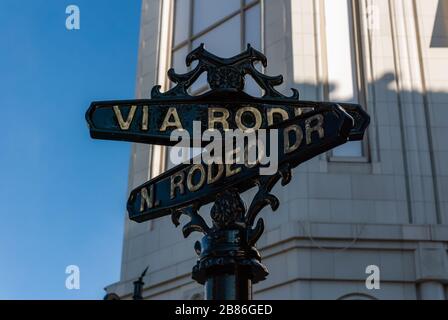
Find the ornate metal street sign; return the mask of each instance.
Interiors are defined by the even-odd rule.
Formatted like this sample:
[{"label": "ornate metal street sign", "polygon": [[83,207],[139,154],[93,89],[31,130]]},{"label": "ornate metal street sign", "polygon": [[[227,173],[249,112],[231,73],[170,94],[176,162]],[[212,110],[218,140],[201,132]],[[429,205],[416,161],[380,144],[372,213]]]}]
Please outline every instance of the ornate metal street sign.
[{"label": "ornate metal street sign", "polygon": [[[221,59],[209,53],[201,46],[187,56],[187,66],[197,59],[198,63],[194,70],[184,75],[177,74],[171,69],[168,73],[170,79],[178,85],[166,93],[161,93],[158,85],[152,90],[151,99],[120,101],[93,102],[86,115],[92,138],[112,140],[119,140],[151,144],[174,145],[176,141],[170,141],[170,134],[177,129],[185,129],[193,137],[193,121],[200,121],[202,133],[209,129],[265,129],[276,123],[290,119],[309,111],[326,108],[328,104],[299,100],[299,92],[293,89],[293,97],[285,97],[272,87],[283,82],[282,76],[269,77],[259,72],[252,64],[259,61],[266,67],[267,60],[262,54],[250,47],[245,52],[230,59]],[[362,139],[369,122],[369,117],[358,104],[338,104],[343,108],[356,120],[349,137],[352,141]],[[203,72],[207,72],[209,84],[212,90],[200,96],[189,96],[188,89]],[[245,74],[251,75],[265,92],[263,99],[252,97],[243,92]]]},{"label": "ornate metal street sign", "polygon": [[[185,74],[177,74],[171,69],[168,73],[169,78],[177,84],[170,90],[161,94],[159,86],[154,87],[149,100],[93,102],[86,115],[92,138],[167,145],[177,144],[169,138],[175,129],[188,133],[192,143],[195,130],[194,121],[200,121],[200,133],[210,130],[225,133],[232,129],[259,134],[265,129],[270,138],[277,136],[277,140],[268,139],[265,152],[274,152],[278,156],[277,169],[270,175],[260,175],[261,162],[235,164],[195,161],[191,164],[180,164],[132,191],[127,204],[130,219],[141,222],[171,214],[173,223],[178,227],[181,214],[189,215],[191,221],[184,226],[183,231],[185,238],[195,231],[205,233],[202,241],[196,243],[195,250],[199,257],[191,275],[197,282],[205,285],[207,299],[251,299],[251,284],[264,280],[268,273],[255,246],[264,229],[263,219],[254,220],[264,207],[270,206],[274,212],[279,206],[279,201],[270,191],[280,181],[285,186],[291,181],[293,168],[314,157],[349,141],[362,140],[371,119],[359,105],[300,101],[298,91],[293,89],[293,97],[286,97],[273,88],[283,82],[282,76],[272,77],[260,73],[254,66],[255,61],[267,65],[266,57],[249,46],[246,51],[232,58],[223,59],[208,53],[202,45],[187,56],[187,66],[197,60],[197,67]],[[199,96],[192,96],[187,92],[191,86],[205,71],[211,91]],[[250,75],[265,92],[262,98],[252,97],[243,92],[245,75]],[[207,225],[198,212],[200,207],[214,201],[211,212],[212,226]],[[240,193],[257,186],[258,190],[247,211]],[[248,148],[243,144],[239,146],[232,142],[234,150]],[[209,144],[201,140],[201,146]]]}]

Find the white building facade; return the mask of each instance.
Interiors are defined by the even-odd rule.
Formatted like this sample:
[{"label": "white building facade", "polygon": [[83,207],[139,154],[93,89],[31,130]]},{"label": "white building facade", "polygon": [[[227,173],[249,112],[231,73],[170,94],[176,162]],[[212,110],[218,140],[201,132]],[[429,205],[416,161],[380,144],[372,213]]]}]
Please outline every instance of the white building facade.
[{"label": "white building facade", "polygon": [[[265,54],[268,60],[267,75],[284,75],[285,82],[279,89],[288,94],[291,87],[298,89],[303,100],[359,102],[371,116],[371,124],[364,142],[351,143],[303,164],[294,170],[292,183],[285,187],[278,186],[273,190],[282,203],[276,213],[267,208],[262,213],[267,228],[257,246],[270,273],[267,280],[254,286],[254,299],[448,299],[448,0],[143,0],[136,98],[148,98],[153,85],[160,84],[165,91],[171,86],[165,74],[172,65],[178,73],[186,72],[185,56],[203,42],[207,50],[219,56],[230,57],[243,51],[248,43]],[[120,281],[105,288],[125,299],[132,296],[133,282],[149,264],[149,271],[145,278],[144,299],[201,299],[203,288],[191,279],[191,271],[196,262],[194,243],[202,237],[195,233],[186,240],[168,217],[140,224],[130,221],[126,215]],[[171,167],[165,147],[133,144],[129,174],[129,191]],[[379,269],[379,289],[367,289],[366,280],[375,266]],[[191,93],[206,91],[206,81],[200,78]],[[247,79],[247,91],[255,96],[260,94],[254,82]],[[207,218],[210,206],[201,209],[201,214]],[[249,191],[244,197],[247,202],[254,193]]]}]

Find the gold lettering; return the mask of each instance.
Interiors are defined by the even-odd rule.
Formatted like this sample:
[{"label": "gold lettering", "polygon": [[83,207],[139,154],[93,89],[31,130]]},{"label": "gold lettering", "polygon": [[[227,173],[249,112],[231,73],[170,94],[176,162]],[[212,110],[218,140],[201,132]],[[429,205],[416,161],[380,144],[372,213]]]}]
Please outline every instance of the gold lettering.
[{"label": "gold lettering", "polygon": [[[170,107],[166,115],[162,125],[160,129],[161,132],[165,132],[169,127],[175,127],[180,130],[183,129],[179,116],[175,107]],[[173,116],[174,120],[175,121],[170,121],[170,120]]]},{"label": "gold lettering", "polygon": [[272,126],[274,123],[274,115],[277,114],[281,115],[282,116],[282,120],[285,121],[289,119],[289,117],[288,112],[281,108],[272,108],[267,111],[268,125],[268,126]]},{"label": "gold lettering", "polygon": [[[176,196],[176,189],[179,189],[179,192],[182,196],[185,192],[184,183],[184,179],[185,177],[184,172],[179,172],[179,173],[172,175],[170,179],[171,180],[170,195],[171,200],[175,198]],[[177,181],[176,183],[176,178],[178,178]]]},{"label": "gold lettering", "polygon": [[310,107],[301,108],[299,107],[300,108],[295,108],[295,116],[299,116],[313,111],[314,109]]},{"label": "gold lettering", "polygon": [[[189,172],[187,178],[187,186],[190,192],[194,192],[199,190],[204,185],[206,178],[206,172],[204,168],[201,164],[197,164],[192,167]],[[193,183],[193,178],[196,171],[200,171],[200,179],[198,183],[196,184]]]},{"label": "gold lettering", "polygon": [[[215,124],[220,122],[224,130],[228,130],[229,128],[228,118],[230,117],[230,114],[228,110],[224,108],[210,108],[209,111],[209,128],[210,130],[215,129]],[[222,114],[218,117],[215,115],[218,113]]]},{"label": "gold lettering", "polygon": [[127,117],[126,122],[123,118],[123,116],[120,109],[118,105],[114,106],[113,105],[113,109],[116,117],[120,126],[121,130],[129,130],[131,124],[134,118],[136,112],[137,106],[133,105],[132,107],[131,105],[130,111]]},{"label": "gold lettering", "polygon": [[210,164],[208,167],[208,175],[207,182],[208,184],[212,184],[218,181],[222,176],[224,172],[224,166],[221,164],[216,164],[216,166],[218,169],[216,176],[213,176],[213,164]]},{"label": "gold lettering", "polygon": [[[325,134],[323,126],[324,122],[324,118],[323,115],[319,114],[310,118],[305,121],[306,135],[306,142],[309,146],[312,142],[312,134],[313,132],[317,132],[319,134],[319,138],[322,139],[324,138]],[[312,128],[311,126],[312,122],[317,122]]]},{"label": "gold lettering", "polygon": [[[235,121],[239,129],[244,132],[249,131],[255,130],[256,131],[260,129],[262,125],[262,116],[260,112],[256,108],[252,107],[243,107],[238,110],[236,114]],[[251,113],[252,113],[255,119],[255,123],[254,127],[250,128],[246,127],[242,122],[242,117],[246,112]]]},{"label": "gold lettering", "polygon": [[149,112],[149,107],[145,105],[146,106],[143,106],[142,123],[142,130],[147,131],[149,128],[148,124]]},{"label": "gold lettering", "polygon": [[140,212],[144,212],[147,209],[151,209],[156,206],[158,205],[158,203],[154,203],[154,187],[152,184],[150,187],[149,194],[147,188],[143,188],[141,191],[141,201]]},{"label": "gold lettering", "polygon": [[[301,127],[297,125],[291,125],[284,130],[284,153],[287,154],[291,153],[297,150],[300,146],[303,140],[303,133]],[[289,134],[293,131],[296,137],[296,142],[291,147],[290,142],[291,144]]]},{"label": "gold lettering", "polygon": [[226,165],[226,177],[230,177],[239,173],[242,169],[241,167],[235,168],[233,168],[234,164],[230,164]]}]

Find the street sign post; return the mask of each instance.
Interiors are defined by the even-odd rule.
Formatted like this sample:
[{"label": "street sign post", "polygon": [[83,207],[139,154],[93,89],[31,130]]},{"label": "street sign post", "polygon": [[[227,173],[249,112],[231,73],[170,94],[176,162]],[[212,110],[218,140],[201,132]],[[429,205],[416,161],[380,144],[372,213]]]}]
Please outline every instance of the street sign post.
[{"label": "street sign post", "polygon": [[[156,85],[151,92],[151,99],[120,101],[93,102],[85,115],[91,136],[96,139],[116,140],[172,146],[178,143],[170,138],[173,132],[185,132],[190,138],[189,145],[207,146],[210,142],[205,140],[195,141],[195,122],[199,123],[200,133],[216,131],[224,135],[235,128],[239,132],[250,132],[259,135],[264,129],[268,137],[264,152],[275,153],[277,161],[275,172],[261,176],[262,162],[248,163],[206,162],[201,156],[190,163],[180,164],[132,191],[127,204],[130,219],[140,223],[170,214],[174,224],[178,227],[180,216],[185,214],[192,220],[183,227],[183,233],[186,238],[193,232],[202,232],[205,237],[194,245],[199,258],[191,276],[199,283],[205,285],[206,298],[215,300],[252,299],[252,284],[264,280],[269,273],[261,262],[261,257],[254,245],[264,232],[264,221],[256,217],[268,205],[274,211],[278,209],[281,202],[270,192],[279,181],[284,187],[292,180],[292,169],[312,158],[350,141],[362,140],[371,119],[359,105],[324,102],[301,101],[297,90],[288,98],[273,88],[283,82],[282,76],[272,77],[262,74],[255,68],[254,63],[260,62],[266,67],[267,61],[265,56],[249,46],[246,51],[232,58],[222,59],[206,51],[202,45],[186,56],[187,67],[197,60],[196,68],[185,74],[177,74],[171,69],[167,75],[177,85],[163,94]],[[204,71],[211,90],[199,96],[191,96],[187,91]],[[265,93],[261,99],[250,96],[243,91],[245,75],[250,75]],[[247,209],[239,194],[257,186],[258,191]],[[210,214],[213,223],[210,227],[199,213],[201,206],[214,202]],[[242,139],[238,144],[232,140],[233,154],[242,148],[247,153],[249,148]]]}]

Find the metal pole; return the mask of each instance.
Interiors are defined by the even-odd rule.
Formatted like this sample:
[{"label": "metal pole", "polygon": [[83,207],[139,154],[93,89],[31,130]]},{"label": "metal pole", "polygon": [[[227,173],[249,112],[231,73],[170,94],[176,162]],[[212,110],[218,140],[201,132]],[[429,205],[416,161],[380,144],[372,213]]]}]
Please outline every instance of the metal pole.
[{"label": "metal pole", "polygon": [[243,267],[237,266],[231,272],[219,274],[210,275],[205,284],[205,300],[252,300],[252,281],[250,278],[250,271]]},{"label": "metal pole", "polygon": [[268,274],[267,270],[261,263],[261,258],[259,252],[251,243],[251,226],[245,222],[246,209],[238,193],[234,190],[230,190],[218,195],[211,212],[213,227],[206,230],[201,242],[196,242],[195,249],[199,257],[196,265],[193,269],[192,278],[205,286],[205,299],[210,300],[252,300],[252,284],[264,280]]}]

